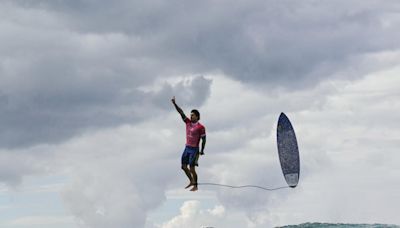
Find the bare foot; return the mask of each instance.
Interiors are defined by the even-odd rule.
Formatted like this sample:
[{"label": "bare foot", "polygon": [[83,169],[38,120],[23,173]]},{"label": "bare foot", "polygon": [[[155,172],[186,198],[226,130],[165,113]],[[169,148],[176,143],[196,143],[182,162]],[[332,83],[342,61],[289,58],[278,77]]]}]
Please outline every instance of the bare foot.
[{"label": "bare foot", "polygon": [[191,183],[184,188],[186,189],[190,187],[193,186],[193,183]]},{"label": "bare foot", "polygon": [[195,186],[191,189],[189,190],[192,191],[197,191],[198,189],[197,185],[193,185]]}]

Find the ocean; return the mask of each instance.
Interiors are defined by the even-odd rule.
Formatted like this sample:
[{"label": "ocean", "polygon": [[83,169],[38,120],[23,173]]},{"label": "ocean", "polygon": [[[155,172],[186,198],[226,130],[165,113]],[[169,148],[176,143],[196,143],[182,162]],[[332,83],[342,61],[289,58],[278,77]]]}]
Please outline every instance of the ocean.
[{"label": "ocean", "polygon": [[336,224],[328,223],[303,223],[305,224],[294,225],[290,225],[279,227],[276,228],[400,228],[400,226],[398,225],[378,224],[346,224],[340,223]]}]

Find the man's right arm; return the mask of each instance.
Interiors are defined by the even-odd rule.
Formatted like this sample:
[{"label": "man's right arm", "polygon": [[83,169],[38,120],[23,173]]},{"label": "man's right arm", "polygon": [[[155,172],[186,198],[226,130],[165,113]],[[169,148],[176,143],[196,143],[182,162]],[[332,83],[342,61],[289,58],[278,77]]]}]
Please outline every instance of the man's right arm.
[{"label": "man's right arm", "polygon": [[182,109],[176,104],[175,99],[175,95],[171,100],[178,113],[180,114],[183,120],[184,122],[186,118],[187,118]]}]

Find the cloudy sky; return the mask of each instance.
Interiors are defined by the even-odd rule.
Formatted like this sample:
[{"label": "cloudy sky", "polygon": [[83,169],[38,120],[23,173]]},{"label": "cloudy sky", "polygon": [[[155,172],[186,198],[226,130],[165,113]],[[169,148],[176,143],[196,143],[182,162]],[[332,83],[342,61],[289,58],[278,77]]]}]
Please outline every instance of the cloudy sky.
[{"label": "cloudy sky", "polygon": [[[362,1],[353,0],[317,1],[261,0],[249,1],[207,0],[203,1],[161,0],[138,1],[128,0],[0,0],[0,228],[72,228],[85,227],[96,228],[257,227],[268,227],[307,222],[373,223],[400,224],[400,167],[400,118],[400,2],[396,0]],[[187,115],[193,107],[199,109],[207,132],[206,154],[200,158],[199,181],[234,185],[253,184],[269,187],[285,186],[276,149],[276,122],[280,112],[286,112],[295,127],[301,155],[301,178],[298,188],[269,192],[256,189],[230,189],[204,185],[195,193],[184,190],[188,180],[180,169],[180,158],[185,142],[184,126],[169,99],[174,96]]]}]

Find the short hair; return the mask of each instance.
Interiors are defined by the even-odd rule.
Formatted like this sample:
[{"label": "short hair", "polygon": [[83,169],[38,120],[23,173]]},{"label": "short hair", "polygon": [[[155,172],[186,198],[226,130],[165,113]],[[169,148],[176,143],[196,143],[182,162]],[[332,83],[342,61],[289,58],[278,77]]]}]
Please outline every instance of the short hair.
[{"label": "short hair", "polygon": [[190,112],[193,113],[198,117],[199,121],[200,119],[200,114],[198,110],[196,109],[194,109]]}]

